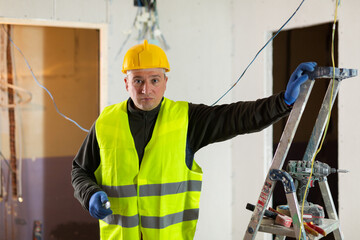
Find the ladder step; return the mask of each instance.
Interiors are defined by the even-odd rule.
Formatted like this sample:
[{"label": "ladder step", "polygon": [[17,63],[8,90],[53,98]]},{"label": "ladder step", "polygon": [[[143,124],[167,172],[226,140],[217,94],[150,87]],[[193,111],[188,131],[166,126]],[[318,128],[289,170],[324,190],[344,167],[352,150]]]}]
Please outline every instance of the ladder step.
[{"label": "ladder step", "polygon": [[[290,237],[295,238],[296,238],[294,229],[292,228],[282,227],[284,226],[272,224],[271,221],[264,220],[261,224],[259,228],[259,231],[273,234],[277,235]],[[328,219],[323,219],[323,223],[318,226],[325,230],[326,233],[328,234],[339,228],[339,222],[338,220]],[[317,237],[311,238],[314,239],[320,239],[324,236],[320,235]]]}]

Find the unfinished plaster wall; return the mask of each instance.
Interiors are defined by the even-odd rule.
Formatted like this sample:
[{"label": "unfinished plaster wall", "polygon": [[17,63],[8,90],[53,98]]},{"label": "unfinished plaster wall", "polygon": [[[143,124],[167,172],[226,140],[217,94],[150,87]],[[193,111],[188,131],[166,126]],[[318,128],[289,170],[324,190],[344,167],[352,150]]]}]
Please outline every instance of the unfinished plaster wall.
[{"label": "unfinished plaster wall", "polygon": [[[158,10],[160,18],[160,26],[171,48],[167,53],[171,66],[166,96],[172,99],[211,104],[226,91],[232,82],[231,75],[232,42],[231,33],[231,1],[193,1],[187,0],[182,2],[174,1],[158,1]],[[2,22],[16,22],[24,20],[37,25],[56,26],[100,28],[100,46],[101,72],[100,99],[101,109],[107,105],[127,99],[128,95],[125,90],[123,81],[124,75],[120,72],[124,52],[118,53],[126,36],[123,32],[131,28],[136,11],[132,1],[123,0],[117,1],[55,1],[37,1],[31,5],[22,0],[15,0],[10,4],[4,0],[0,0],[0,14]],[[231,159],[230,142],[211,145],[196,155],[196,159],[202,167],[205,172],[199,225],[196,234],[196,239],[231,239],[231,207],[232,201],[231,184]],[[124,49],[138,43],[135,39],[135,33]],[[229,102],[231,98],[230,93],[221,103]]]}]

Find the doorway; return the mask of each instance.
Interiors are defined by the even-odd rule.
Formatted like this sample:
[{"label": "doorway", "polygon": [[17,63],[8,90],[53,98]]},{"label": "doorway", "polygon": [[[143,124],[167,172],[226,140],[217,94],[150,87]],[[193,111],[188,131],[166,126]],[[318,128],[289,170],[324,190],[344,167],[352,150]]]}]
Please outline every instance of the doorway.
[{"label": "doorway", "polygon": [[[273,43],[273,92],[276,93],[284,90],[292,73],[301,62],[314,61],[318,63],[318,66],[332,66],[331,57],[331,45],[332,23],[325,23],[325,24],[279,32]],[[302,160],[321,105],[329,83],[329,79],[321,79],[316,81],[296,133],[292,144],[290,148],[283,167],[285,169],[289,160]],[[333,168],[338,168],[338,105],[336,100],[334,104],[327,134],[322,149],[315,159],[327,164]],[[285,125],[287,119],[283,119],[273,125],[273,153],[275,152]],[[328,181],[334,201],[336,209],[338,210],[338,178],[337,174],[332,174],[328,176]],[[282,184],[276,184],[274,192],[273,203],[274,207],[279,205],[286,204],[286,199]],[[324,206],[317,182],[314,188],[311,188],[307,199],[310,202]],[[335,63],[336,67],[338,58],[337,49],[337,30],[335,36]],[[332,234],[323,239],[333,239]]]},{"label": "doorway", "polygon": [[[11,44],[14,84],[31,92],[32,98],[30,102],[16,108],[15,117],[16,130],[22,134],[16,134],[17,152],[17,161],[22,167],[21,175],[22,203],[12,196],[11,182],[8,177],[10,171],[4,163],[1,170],[3,174],[2,186],[5,191],[4,199],[0,203],[0,239],[9,239],[16,240],[32,238],[35,226],[39,226],[43,239],[99,239],[98,221],[94,219],[84,210],[73,196],[73,190],[71,184],[71,170],[72,160],[87,134],[58,114],[50,97],[35,81],[22,55]],[[82,28],[22,25],[11,25],[11,36],[16,45],[21,49],[37,79],[52,95],[60,112],[74,120],[88,130],[99,114],[100,50],[100,38],[99,30]],[[5,157],[4,161],[8,161],[9,124],[2,121],[0,132],[0,148]],[[7,108],[0,111],[2,120],[8,119]],[[6,90],[0,89],[6,94]]]}]

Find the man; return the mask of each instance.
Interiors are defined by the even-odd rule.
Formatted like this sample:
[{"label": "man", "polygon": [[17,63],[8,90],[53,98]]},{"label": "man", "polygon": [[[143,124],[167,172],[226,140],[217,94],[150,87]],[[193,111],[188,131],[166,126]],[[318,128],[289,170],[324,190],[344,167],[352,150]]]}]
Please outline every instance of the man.
[{"label": "man", "polygon": [[[235,103],[216,106],[209,106],[184,102],[175,102],[163,97],[168,79],[165,72],[171,71],[164,50],[146,41],[142,44],[137,45],[129,49],[125,56],[122,71],[126,74],[125,86],[130,96],[128,100],[105,108],[91,129],[73,162],[72,183],[75,190],[75,196],[94,218],[99,219],[101,239],[108,239],[150,240],[161,239],[193,239],[198,218],[202,173],[201,169],[193,159],[195,153],[201,148],[211,143],[227,140],[237,135],[259,131],[285,116],[291,111],[291,106],[299,95],[300,85],[309,78],[303,71],[313,71],[317,63],[302,63],[291,76],[286,91],[257,101]],[[111,208],[106,205],[109,200]]]}]

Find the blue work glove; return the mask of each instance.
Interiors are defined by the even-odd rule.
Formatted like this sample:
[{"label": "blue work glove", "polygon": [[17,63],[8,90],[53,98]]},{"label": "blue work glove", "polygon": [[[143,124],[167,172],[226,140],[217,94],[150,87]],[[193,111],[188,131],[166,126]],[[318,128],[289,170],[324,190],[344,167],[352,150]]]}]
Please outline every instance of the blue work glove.
[{"label": "blue work glove", "polygon": [[301,63],[297,68],[292,74],[287,85],[284,97],[286,105],[291,105],[295,102],[299,95],[300,91],[300,85],[306,81],[307,81],[309,77],[307,74],[303,74],[305,70],[306,71],[312,72],[317,64],[316,62],[304,62],[306,63]]},{"label": "blue work glove", "polygon": [[110,208],[106,209],[105,204],[108,200],[107,194],[103,191],[98,191],[92,195],[89,201],[89,212],[91,216],[98,219],[102,219],[111,214],[112,214],[112,210]]}]

